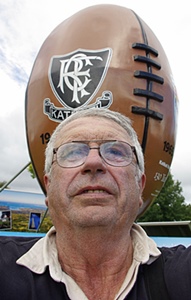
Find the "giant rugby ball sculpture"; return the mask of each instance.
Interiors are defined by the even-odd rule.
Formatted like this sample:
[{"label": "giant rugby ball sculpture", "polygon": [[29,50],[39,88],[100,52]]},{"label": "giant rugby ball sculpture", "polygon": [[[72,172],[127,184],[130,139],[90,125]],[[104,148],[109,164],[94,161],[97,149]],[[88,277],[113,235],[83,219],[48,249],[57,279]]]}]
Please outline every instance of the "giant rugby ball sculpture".
[{"label": "giant rugby ball sculpture", "polygon": [[57,124],[78,110],[99,107],[116,111],[123,113],[131,119],[133,126],[136,131],[144,153],[147,181],[143,196],[144,204],[140,211],[140,215],[149,206],[159,193],[167,177],[172,160],[175,143],[177,120],[177,96],[169,63],[162,46],[155,35],[145,22],[132,10],[116,5],[95,5],[80,11],[64,21],[52,31],[43,44],[38,54],[33,67],[26,92],[26,129],[28,146],[32,164],[41,187],[45,194],[45,189],[43,181],[44,159],[44,153],[46,145]]}]

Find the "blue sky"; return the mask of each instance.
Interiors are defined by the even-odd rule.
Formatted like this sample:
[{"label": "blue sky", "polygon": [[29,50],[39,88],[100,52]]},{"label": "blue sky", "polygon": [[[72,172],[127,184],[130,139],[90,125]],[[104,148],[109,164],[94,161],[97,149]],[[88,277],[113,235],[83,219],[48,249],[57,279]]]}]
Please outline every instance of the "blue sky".
[{"label": "blue sky", "polygon": [[[27,147],[26,140],[24,117],[25,93],[27,82],[36,56],[41,46],[45,39],[54,28],[65,19],[79,10],[91,5],[106,3],[122,5],[132,9],[150,26],[162,44],[167,55],[171,66],[180,101],[179,108],[179,122],[176,148],[171,170],[175,180],[181,181],[186,201],[191,203],[191,175],[190,122],[191,102],[190,87],[191,83],[190,78],[191,62],[190,58],[191,41],[190,37],[191,19],[191,14],[190,5],[188,0],[177,1],[173,2],[169,1],[161,1],[156,3],[151,0],[135,0],[101,1],[97,0],[85,1],[72,0],[68,1],[58,0],[51,1],[43,0],[34,1],[30,0],[0,0],[0,26],[1,30],[0,41],[0,82],[1,86],[0,95],[0,134],[1,140],[0,163],[0,181],[9,180],[30,160]],[[11,187],[18,190],[36,191],[40,191],[38,183],[30,178],[30,174],[26,171],[14,181]]]},{"label": "blue sky", "polygon": [[0,202],[3,201],[13,202],[24,203],[28,203],[39,205],[37,204],[44,205],[45,205],[45,196],[40,193],[36,193],[28,192],[26,193],[21,191],[7,190],[3,190],[0,194]]}]

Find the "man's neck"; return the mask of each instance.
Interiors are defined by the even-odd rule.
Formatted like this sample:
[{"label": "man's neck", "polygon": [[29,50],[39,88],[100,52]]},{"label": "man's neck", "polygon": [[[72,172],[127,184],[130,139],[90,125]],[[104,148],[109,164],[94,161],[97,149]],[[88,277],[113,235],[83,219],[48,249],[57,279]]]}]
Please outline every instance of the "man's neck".
[{"label": "man's neck", "polygon": [[133,248],[130,233],[126,232],[126,235],[117,235],[111,232],[109,234],[100,229],[94,230],[89,228],[80,232],[67,233],[66,231],[61,233],[57,232],[56,236],[56,240],[58,252],[58,258],[64,272],[71,276],[84,292],[89,300],[94,299],[113,299],[119,290],[131,265],[133,257]]}]

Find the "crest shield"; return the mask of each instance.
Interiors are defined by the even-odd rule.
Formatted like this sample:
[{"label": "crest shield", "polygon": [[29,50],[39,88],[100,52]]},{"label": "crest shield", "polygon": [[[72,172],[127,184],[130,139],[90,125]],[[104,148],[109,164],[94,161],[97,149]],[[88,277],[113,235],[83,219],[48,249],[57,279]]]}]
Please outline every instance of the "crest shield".
[{"label": "crest shield", "polygon": [[109,47],[101,50],[91,50],[79,49],[75,51],[65,55],[61,56],[53,56],[50,63],[49,72],[49,80],[52,90],[59,101],[62,105],[68,108],[73,109],[85,106],[91,101],[101,85],[106,75],[109,64],[111,59],[112,51]]}]

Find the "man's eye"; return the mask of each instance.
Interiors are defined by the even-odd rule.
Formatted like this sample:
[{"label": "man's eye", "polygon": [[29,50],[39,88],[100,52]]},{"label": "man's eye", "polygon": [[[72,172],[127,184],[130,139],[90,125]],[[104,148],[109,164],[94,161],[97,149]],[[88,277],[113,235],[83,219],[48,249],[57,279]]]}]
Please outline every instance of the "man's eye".
[{"label": "man's eye", "polygon": [[60,155],[60,159],[64,160],[68,160],[72,161],[78,159],[80,157],[81,157],[82,154],[81,151],[77,150],[73,150],[65,152]]},{"label": "man's eye", "polygon": [[73,160],[76,159],[74,158],[78,156],[77,155],[76,151],[72,151],[63,153],[62,154],[60,158],[63,160]]},{"label": "man's eye", "polygon": [[62,149],[62,151],[60,151],[59,155],[59,159],[62,160],[73,161],[78,160],[87,155],[87,149],[83,148],[85,147],[79,147],[77,144],[76,146],[72,145],[65,149]]},{"label": "man's eye", "polygon": [[116,147],[109,147],[107,150],[106,148],[105,155],[107,158],[112,160],[113,159],[120,159],[124,157],[124,151],[122,149],[115,146]]},{"label": "man's eye", "polygon": [[108,149],[107,153],[111,155],[118,156],[123,156],[124,155],[122,151],[120,149],[116,148],[112,148]]}]

